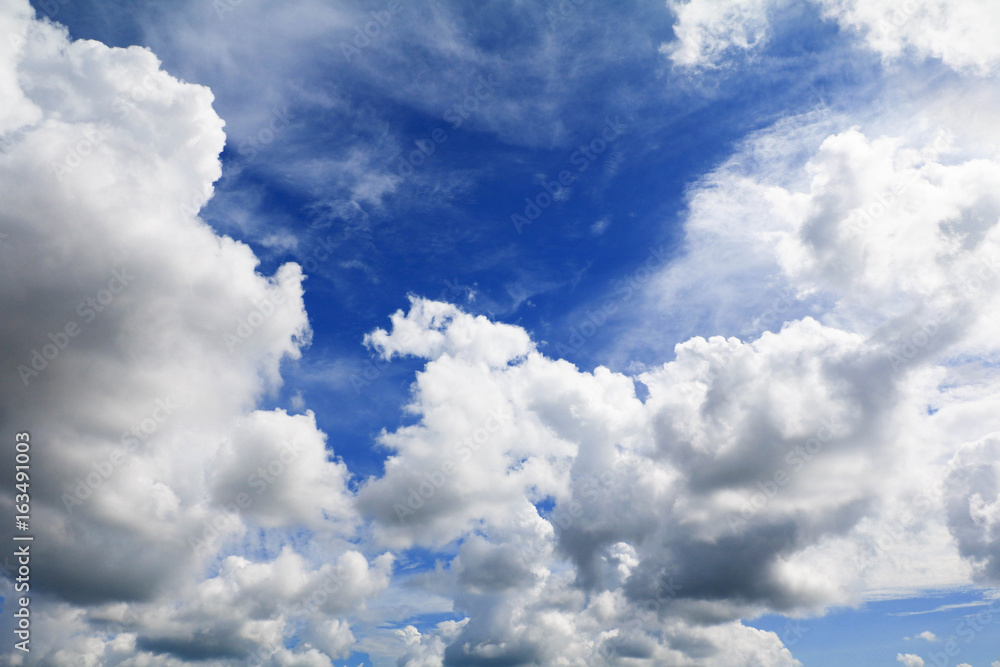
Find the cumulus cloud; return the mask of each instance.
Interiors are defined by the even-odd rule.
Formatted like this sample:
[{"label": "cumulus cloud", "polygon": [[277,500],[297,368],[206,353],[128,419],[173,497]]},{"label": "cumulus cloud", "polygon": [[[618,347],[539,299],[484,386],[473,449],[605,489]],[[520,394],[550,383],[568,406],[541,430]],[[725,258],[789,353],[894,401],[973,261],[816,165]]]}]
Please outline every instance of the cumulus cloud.
[{"label": "cumulus cloud", "polygon": [[411,355],[434,359],[445,355],[465,360],[483,361],[492,366],[500,366],[527,354],[533,347],[526,333],[520,328],[508,325],[491,323],[483,316],[471,316],[460,311],[453,305],[411,297],[411,309],[405,315],[401,310],[389,317],[394,328],[391,337],[385,330],[379,329],[367,335],[364,342],[389,360],[395,355]]},{"label": "cumulus cloud", "polygon": [[[893,0],[812,0],[824,17],[859,35],[867,47],[889,61],[908,56],[938,59],[953,69],[984,75],[994,72],[1000,60],[1000,47],[992,37],[1000,22],[1000,13],[995,4],[985,0],[958,3],[945,0],[934,0],[897,2]],[[688,0],[684,2],[670,0],[667,4],[675,16],[675,40],[660,47],[676,66],[690,68],[720,67],[735,53],[753,51],[768,42],[772,15],[787,5],[786,0]]]},{"label": "cumulus cloud", "polygon": [[[445,654],[460,662],[494,656],[516,661],[545,660],[545,645],[511,619],[527,614],[542,614],[552,595],[571,596],[578,606],[566,619],[565,645],[581,656],[596,651],[647,658],[686,652],[691,635],[710,645],[734,634],[765,655],[771,636],[753,634],[736,620],[759,609],[797,610],[848,600],[864,573],[859,556],[842,563],[836,578],[828,572],[844,540],[860,553],[866,538],[861,524],[884,491],[885,476],[865,475],[890,423],[878,394],[895,395],[892,383],[872,385],[873,372],[888,363],[884,350],[867,348],[864,338],[806,319],[752,342],[695,339],[677,348],[677,359],[640,377],[650,392],[644,404],[636,398],[632,379],[599,368],[591,374],[533,352],[517,363],[501,367],[456,360],[446,353],[431,359],[417,381],[412,409],[422,422],[381,438],[391,452],[384,477],[368,481],[359,494],[361,506],[377,523],[388,544],[438,546],[475,528],[484,534],[463,543],[446,576],[461,592],[456,599],[471,620]],[[489,433],[489,406],[510,418]],[[610,632],[602,641],[576,642],[570,636]],[[552,498],[552,512],[536,510],[545,498]],[[415,301],[412,314],[419,315],[428,305]],[[483,425],[459,418],[476,413]],[[822,451],[823,465],[808,465]],[[479,387],[476,397],[467,397],[468,387]],[[620,629],[627,620],[636,626],[628,632]],[[945,575],[959,581],[961,571]]]},{"label": "cumulus cloud", "polygon": [[[386,586],[392,560],[348,550],[342,541],[354,530],[345,467],[334,459],[312,416],[251,410],[281,384],[280,365],[298,358],[311,333],[302,300],[302,270],[289,263],[268,276],[257,272],[258,260],[247,246],[214,233],[196,214],[212,194],[225,137],[208,89],[170,77],[149,50],[109,48],[94,41],[71,41],[62,27],[35,19],[27,1],[4,4],[0,81],[5,101],[0,120],[0,195],[3,199],[0,296],[6,315],[0,343],[9,366],[0,383],[5,428],[11,433],[30,429],[33,470],[45,471],[32,480],[32,591],[39,602],[39,636],[28,664],[179,664],[188,659],[237,657],[262,646],[275,645],[277,664],[320,664],[345,653],[352,642],[347,616]],[[307,620],[312,648],[285,649],[286,607],[338,572],[345,592],[317,607]],[[339,559],[325,564],[286,548],[292,534],[309,527]],[[13,489],[13,461],[5,454],[4,489]],[[13,513],[13,495],[3,491],[0,506]],[[260,550],[251,563],[242,552],[248,543]],[[11,583],[4,579],[3,595],[13,600]],[[251,503],[241,506],[236,498],[245,492]],[[205,579],[212,562],[222,569]]]},{"label": "cumulus cloud", "polygon": [[945,495],[947,502],[949,525],[963,555],[971,559],[975,565],[977,575],[981,580],[990,582],[1000,579],[1000,495],[1000,439],[995,433],[980,441],[965,444],[955,455],[950,464],[950,472],[945,482]]},{"label": "cumulus cloud", "polygon": [[[935,432],[934,436],[910,438],[905,450],[894,450],[891,433],[879,427],[876,451],[884,447],[896,466],[908,467],[921,484],[900,483],[899,493],[941,509],[925,527],[928,535],[950,529],[968,554],[978,553],[965,564],[928,568],[960,582],[969,563],[987,567],[992,502],[997,497],[987,474],[979,473],[980,495],[961,483],[960,469],[971,464],[969,453],[947,464],[956,451],[973,452],[978,445],[940,449],[942,437],[973,443],[997,429],[995,420],[977,421],[978,429],[966,428],[964,418],[989,412],[996,377],[972,360],[993,358],[996,346],[986,335],[997,317],[997,211],[992,201],[997,161],[988,139],[977,151],[971,146],[982,137],[974,131],[953,133],[960,123],[937,116],[937,134],[927,131],[926,117],[916,124],[917,137],[869,137],[857,128],[816,135],[830,126],[831,120],[809,116],[790,126],[776,126],[754,139],[729,162],[692,191],[688,229],[691,257],[664,271],[649,292],[669,309],[685,302],[685,284],[703,289],[740,280],[772,285],[781,297],[768,304],[768,318],[744,329],[751,337],[769,329],[784,337],[805,312],[821,312],[824,325],[860,336],[859,348],[886,360],[870,367],[865,384],[873,386],[884,380],[897,388],[865,403],[870,418],[894,420],[909,432],[892,414],[904,409]],[[862,551],[888,556],[890,552],[875,545],[882,539],[896,556],[909,551],[902,544],[920,523],[898,505],[891,520],[877,528],[866,519],[857,526],[874,541]],[[755,248],[752,261],[710,262],[722,272],[698,271],[707,255],[729,247]],[[938,494],[945,478],[961,500],[947,501]],[[941,413],[919,415],[921,404],[943,409]],[[873,574],[879,559],[862,557]],[[812,145],[812,154],[800,159],[802,147]],[[877,532],[887,530],[897,535],[888,540]],[[696,269],[693,279],[683,274],[687,268]],[[884,580],[892,589],[903,582]],[[922,560],[905,556],[910,564]]]},{"label": "cumulus cloud", "polygon": [[925,661],[917,655],[913,654],[901,654],[897,654],[896,659],[906,667],[924,667]]},{"label": "cumulus cloud", "polygon": [[1000,60],[1000,47],[990,36],[1000,23],[1000,12],[995,4],[984,0],[975,0],[957,3],[944,0],[911,1],[907,2],[844,0],[819,0],[825,15],[836,20],[841,26],[855,29],[862,34],[867,45],[887,59],[897,58],[909,52],[924,58],[937,58],[951,68],[983,74],[992,73]]},{"label": "cumulus cloud", "polygon": [[[597,653],[650,660],[699,655],[711,665],[714,647],[743,644],[761,660],[792,661],[774,635],[757,635],[738,621],[766,610],[800,614],[870,598],[997,581],[994,565],[996,482],[993,443],[997,378],[993,372],[1000,264],[997,154],[988,140],[931,109],[906,133],[885,136],[817,113],[781,122],[750,139],[730,160],[691,189],[687,256],[666,268],[648,290],[647,306],[669,289],[664,305],[685,304],[685,286],[755,284],[784,295],[769,317],[736,337],[693,337],[675,346],[672,358],[633,378],[600,367],[589,373],[511,340],[507,326],[482,322],[454,348],[476,319],[444,305],[414,300],[409,313],[392,316],[392,329],[368,337],[384,357],[409,353],[426,359],[408,408],[420,421],[379,438],[389,454],[384,475],[364,483],[358,504],[386,545],[440,547],[472,533],[433,585],[449,588],[469,622],[444,650],[445,659],[467,664],[493,659],[545,662],[547,646],[532,628],[562,619],[545,632],[570,657]],[[429,652],[440,637],[412,638]],[[892,124],[884,115],[869,122],[872,129]],[[636,379],[649,391],[642,401],[636,395]],[[496,357],[470,352],[496,347]]]},{"label": "cumulus cloud", "polygon": [[[33,426],[34,465],[47,472],[34,486],[35,570],[47,606],[38,616],[37,664],[214,664],[259,658],[277,665],[318,665],[349,656],[365,630],[398,627],[380,660],[407,665],[593,663],[798,666],[782,637],[742,622],[766,612],[805,614],[886,594],[999,580],[1000,483],[995,330],[1000,317],[1000,163],[994,151],[958,126],[889,135],[814,117],[785,120],[747,140],[734,157],[690,188],[686,254],[652,281],[646,305],[677,303],[705,275],[719,284],[768,285],[740,314],[784,288],[782,306],[740,336],[686,336],[635,377],[600,366],[591,371],[545,356],[525,329],[464,312],[454,305],[415,297],[363,342],[386,361],[405,356],[421,359],[402,426],[376,436],[385,469],[359,482],[336,457],[312,414],[257,409],[310,339],[299,266],[287,264],[265,277],[249,247],[214,232],[196,214],[211,195],[224,135],[209,91],[166,75],[151,52],[76,41],[20,3],[2,15],[11,38],[0,60],[0,88],[9,102],[0,114],[0,229],[0,298],[15,313],[0,338],[11,371],[0,382],[7,431]],[[707,63],[765,40],[770,2],[731,2],[718,14],[694,0],[676,4],[679,42],[670,52],[679,65]],[[396,549],[433,553],[436,565],[405,580],[408,590],[448,601],[457,619],[419,627],[370,603],[391,588]],[[956,39],[950,31],[928,47],[913,35],[902,40],[958,68],[987,66],[940,45]],[[897,655],[906,666],[925,664],[917,655]],[[14,498],[4,490],[0,506],[11,512]]]},{"label": "cumulus cloud", "polygon": [[[427,333],[446,341],[467,328],[474,318],[456,310],[443,331],[423,313],[446,306],[414,300],[409,314],[393,317],[399,326],[378,335],[385,348],[430,357],[416,383],[410,411],[420,415],[420,422],[380,437],[390,453],[384,476],[369,480],[359,491],[359,508],[376,521],[381,538],[387,545],[440,547],[467,535],[438,584],[453,588],[460,608],[470,620],[444,652],[447,660],[468,663],[498,658],[516,662],[552,661],[551,650],[580,659],[595,653],[660,660],[686,654],[694,644],[745,646],[746,655],[771,655],[776,664],[795,664],[775,636],[739,625],[740,612],[709,591],[714,586],[721,592],[730,576],[716,566],[744,545],[740,539],[728,540],[717,549],[688,546],[687,516],[669,508],[690,498],[683,475],[697,464],[685,455],[673,461],[656,446],[656,422],[661,410],[660,385],[649,377],[651,396],[644,407],[630,378],[601,368],[589,373],[532,351],[503,365],[467,358],[424,343]],[[478,337],[465,337],[469,348],[502,349],[510,333],[506,325],[483,322]],[[713,620],[705,626],[685,620],[688,610],[706,603],[717,606]],[[696,522],[705,533],[728,531],[724,510]],[[807,439],[809,424],[793,430],[789,443]],[[439,641],[436,635],[421,641],[421,656]],[[676,587],[664,571],[669,564],[679,571]],[[745,572],[748,593],[760,571]],[[678,531],[672,564],[664,556]],[[552,606],[558,598],[570,607],[558,613]],[[537,509],[547,498],[554,505],[550,513]],[[762,588],[753,596],[762,604],[769,594]],[[692,397],[691,409],[699,409],[699,398]],[[642,612],[652,603],[659,614]],[[423,320],[425,332],[411,328]]]},{"label": "cumulus cloud", "polygon": [[329,520],[349,520],[354,512],[346,490],[349,474],[344,464],[329,461],[324,435],[316,427],[314,414],[290,415],[281,410],[271,411],[256,411],[235,428],[230,438],[221,444],[212,467],[211,493],[219,505],[235,504],[247,516],[268,527],[296,523],[317,529]]},{"label": "cumulus cloud", "polygon": [[187,659],[269,657],[283,649],[287,627],[299,627],[298,636],[329,658],[346,657],[356,641],[347,623],[335,615],[363,610],[365,599],[381,592],[388,586],[393,557],[384,555],[370,564],[362,554],[351,550],[343,553],[336,562],[311,569],[305,559],[287,546],[270,562],[252,562],[243,557],[231,556],[222,561],[217,575],[193,586],[173,610],[154,604],[137,608],[137,648],[156,654],[165,653],[181,656]]}]

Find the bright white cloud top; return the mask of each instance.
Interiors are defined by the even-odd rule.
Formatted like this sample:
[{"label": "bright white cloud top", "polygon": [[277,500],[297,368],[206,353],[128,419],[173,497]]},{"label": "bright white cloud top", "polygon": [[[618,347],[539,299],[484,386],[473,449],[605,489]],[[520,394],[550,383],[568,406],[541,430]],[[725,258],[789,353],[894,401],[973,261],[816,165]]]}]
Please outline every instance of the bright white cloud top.
[{"label": "bright white cloud top", "polygon": [[[819,614],[832,606],[1000,581],[1000,131],[922,93],[903,98],[890,89],[871,108],[790,116],[742,140],[730,157],[688,188],[684,254],[657,270],[635,301],[633,340],[656,341],[642,321],[727,305],[715,296],[761,286],[744,306],[777,303],[753,336],[693,338],[661,348],[659,362],[632,376],[600,366],[590,372],[546,354],[526,329],[419,296],[363,340],[382,360],[420,359],[403,425],[377,435],[385,470],[365,480],[352,473],[308,410],[299,415],[262,407],[311,338],[300,267],[290,262],[263,276],[251,248],[210,228],[198,215],[220,177],[224,132],[209,89],[173,78],[149,50],[70,40],[64,28],[36,19],[26,1],[5,0],[0,11],[0,277],[3,422],[9,432],[31,427],[38,478],[33,484],[35,641],[31,655],[6,654],[9,665],[327,665],[364,650],[377,665],[800,665],[783,638],[743,623],[764,613]],[[996,103],[998,9],[989,2],[823,2],[819,11],[885,60],[939,58],[976,100]],[[661,50],[680,69],[730,66],[768,40],[770,18],[785,2],[671,2],[677,37]],[[438,555],[436,566],[413,574],[396,566],[412,548]],[[444,613],[461,617],[418,628],[409,618]],[[0,507],[13,516],[12,484],[3,485]],[[899,653],[902,665],[925,665],[920,655]],[[13,582],[3,578],[0,594],[14,598]]]},{"label": "bright white cloud top", "polygon": [[[841,28],[855,31],[868,47],[889,61],[906,55],[937,58],[952,68],[984,74],[992,73],[1000,60],[1000,50],[992,31],[1000,17],[1000,8],[987,0],[809,0],[828,19],[836,22]],[[662,49],[676,64],[686,67],[717,67],[734,53],[748,53],[768,41],[771,20],[795,5],[791,0],[669,0],[668,4],[676,14],[675,41],[663,45]]]}]

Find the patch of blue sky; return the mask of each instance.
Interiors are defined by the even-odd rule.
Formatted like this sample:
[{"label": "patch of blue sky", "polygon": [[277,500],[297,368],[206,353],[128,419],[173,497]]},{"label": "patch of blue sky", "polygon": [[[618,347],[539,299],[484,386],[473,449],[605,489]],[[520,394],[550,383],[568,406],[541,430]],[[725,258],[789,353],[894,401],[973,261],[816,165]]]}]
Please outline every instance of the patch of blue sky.
[{"label": "patch of blue sky", "polygon": [[922,657],[927,665],[951,667],[964,663],[977,667],[989,667],[993,661],[1000,660],[1000,602],[984,590],[966,590],[895,600],[871,601],[857,608],[832,609],[822,618],[791,619],[780,615],[768,615],[746,622],[751,626],[776,633],[799,660],[809,667],[833,667],[847,663],[861,667],[883,667],[896,664],[896,654],[913,654]]}]

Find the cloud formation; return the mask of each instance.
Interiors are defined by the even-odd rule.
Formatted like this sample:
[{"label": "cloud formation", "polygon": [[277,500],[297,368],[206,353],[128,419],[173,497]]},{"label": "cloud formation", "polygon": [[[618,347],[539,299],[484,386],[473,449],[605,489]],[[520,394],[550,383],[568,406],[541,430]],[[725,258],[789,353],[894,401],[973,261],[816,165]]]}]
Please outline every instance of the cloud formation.
[{"label": "cloud formation", "polygon": [[[368,559],[342,542],[354,529],[346,468],[335,460],[312,416],[250,410],[281,384],[280,365],[299,356],[310,335],[298,265],[285,264],[268,277],[257,272],[258,261],[246,245],[214,233],[196,214],[212,195],[225,136],[209,90],[167,75],[149,50],[109,48],[94,41],[71,41],[62,27],[35,19],[27,1],[4,5],[0,85],[4,90],[0,163],[2,300],[7,325],[0,334],[7,371],[0,382],[5,429],[30,430],[33,444],[32,517],[32,595],[38,602],[38,639],[30,664],[174,664],[188,660],[241,658],[268,646],[279,652],[276,664],[342,654],[354,643],[346,617],[387,586],[391,557]],[[289,608],[336,573],[344,589],[298,621],[314,648],[285,649]],[[306,527],[325,543],[336,561],[326,563],[289,539]],[[4,489],[13,489],[13,459],[4,455]],[[3,491],[0,506],[13,513],[13,496]],[[5,578],[2,595],[12,600],[13,586]],[[3,633],[12,637],[7,613]]]},{"label": "cloud formation", "polygon": [[[947,0],[811,0],[825,18],[837,23],[840,28],[854,32],[867,47],[887,61],[909,56],[938,59],[948,67],[981,75],[993,73],[1000,62],[1000,50],[991,34],[1000,19],[996,5],[986,0],[951,2]],[[719,67],[736,53],[747,53],[767,44],[773,17],[788,5],[787,0],[669,0],[667,4],[675,16],[675,39],[660,48],[675,65],[683,67]]]},{"label": "cloud formation", "polygon": [[[743,623],[763,613],[808,614],[885,595],[1000,581],[1000,482],[995,331],[1000,320],[1000,162],[993,143],[929,110],[912,131],[888,134],[816,114],[785,119],[752,136],[688,191],[686,255],[661,270],[646,290],[645,306],[679,303],[691,290],[747,284],[784,289],[785,298],[745,336],[689,336],[634,375],[552,359],[525,328],[468,313],[452,304],[416,297],[363,340],[385,363],[406,356],[420,360],[401,427],[380,432],[375,444],[386,457],[380,474],[355,480],[310,413],[261,408],[310,339],[300,267],[286,263],[265,276],[248,246],[212,231],[198,216],[219,177],[224,134],[209,91],[167,75],[150,51],[75,40],[19,2],[2,13],[1,91],[0,226],[0,299],[11,314],[0,338],[10,369],[0,382],[7,431],[32,428],[37,470],[33,506],[39,642],[29,664],[232,665],[256,659],[275,665],[327,665],[369,645],[377,665],[571,664],[798,665],[790,650],[796,640]],[[874,50],[893,58],[909,48],[981,77],[996,59],[961,11],[928,23],[915,13],[889,44],[870,37],[887,7],[825,2],[826,14],[860,30]],[[676,4],[678,44],[667,49],[677,65],[706,65],[765,43],[770,2],[737,2],[719,15],[694,0]],[[430,599],[454,619],[426,623],[402,612],[410,596]],[[434,565],[404,577],[394,570],[401,555],[430,554]],[[11,479],[5,478],[0,506],[12,514]],[[899,653],[903,665],[924,665],[919,656]],[[951,6],[924,4],[926,16]]]}]

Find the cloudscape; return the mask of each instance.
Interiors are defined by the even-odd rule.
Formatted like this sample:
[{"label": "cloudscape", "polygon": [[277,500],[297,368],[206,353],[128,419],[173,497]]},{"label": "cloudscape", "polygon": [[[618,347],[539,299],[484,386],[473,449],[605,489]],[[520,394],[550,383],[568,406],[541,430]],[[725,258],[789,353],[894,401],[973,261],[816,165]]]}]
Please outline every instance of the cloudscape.
[{"label": "cloudscape", "polygon": [[57,667],[660,666],[695,667],[1000,667],[1000,6],[993,0],[133,0],[0,0],[0,418],[4,442],[0,459],[0,665]]}]

